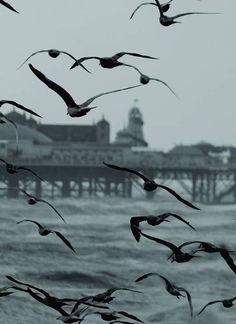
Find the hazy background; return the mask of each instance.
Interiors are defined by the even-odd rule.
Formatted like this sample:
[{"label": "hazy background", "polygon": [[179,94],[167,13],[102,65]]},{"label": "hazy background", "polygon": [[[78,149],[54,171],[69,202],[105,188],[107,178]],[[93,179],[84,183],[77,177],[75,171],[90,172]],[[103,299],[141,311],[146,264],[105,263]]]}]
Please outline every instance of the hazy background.
[{"label": "hazy background", "polygon": [[[132,12],[142,1],[130,0],[113,1],[109,0],[91,1],[85,0],[15,1],[10,2],[21,14],[16,14],[1,6],[0,11],[1,45],[0,91],[2,99],[13,99],[35,110],[43,116],[42,123],[63,123],[90,124],[97,121],[103,116],[111,123],[112,141],[116,132],[125,126],[128,110],[132,107],[135,97],[139,100],[138,105],[142,111],[145,124],[145,136],[151,147],[167,149],[178,143],[195,143],[201,140],[206,140],[215,144],[233,144],[236,135],[235,120],[235,24],[236,1],[230,0],[226,1],[214,0],[174,0],[168,15],[173,15],[187,11],[221,12],[221,15],[203,15],[189,16],[179,19],[182,23],[167,27],[160,26],[158,12],[154,6],[144,6],[136,14],[132,20],[128,19]],[[38,50],[51,48],[68,51],[77,57],[90,55],[109,56],[121,51],[131,51],[159,57],[157,61],[125,56],[120,60],[135,65],[144,73],[166,81],[178,94],[179,100],[164,86],[155,82],[143,87],[125,92],[102,97],[95,101],[99,108],[89,113],[86,117],[73,119],[66,115],[66,106],[57,94],[50,90],[33,75],[26,64],[19,70],[15,70],[30,54]],[[82,69],[68,70],[73,61],[63,55],[54,60],[44,53],[31,58],[30,62],[49,77],[67,89],[79,104],[92,96],[102,92],[137,84],[139,76],[133,71],[124,67],[109,70],[100,68],[96,60],[87,61],[86,65],[94,74],[88,74]],[[11,107],[4,107],[1,111],[6,112]]]}]

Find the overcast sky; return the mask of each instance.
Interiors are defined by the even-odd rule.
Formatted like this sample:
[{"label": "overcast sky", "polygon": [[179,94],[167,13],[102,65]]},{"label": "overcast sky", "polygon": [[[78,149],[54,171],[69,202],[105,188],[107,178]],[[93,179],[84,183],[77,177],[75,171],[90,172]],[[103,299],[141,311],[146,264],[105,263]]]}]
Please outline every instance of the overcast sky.
[{"label": "overcast sky", "polygon": [[[129,19],[131,13],[143,0],[25,0],[6,0],[20,12],[18,15],[0,5],[1,51],[1,67],[0,71],[1,99],[11,99],[33,109],[43,116],[42,123],[91,124],[100,120],[103,115],[111,124],[111,135],[113,140],[117,131],[123,128],[127,123],[128,111],[133,105],[136,97],[143,115],[145,137],[151,148],[168,149],[177,144],[191,144],[204,140],[219,145],[236,145],[236,41],[235,37],[236,25],[235,19],[236,7],[236,0],[174,0],[168,15],[173,15],[187,11],[220,12],[220,15],[195,15],[179,18],[182,23],[166,27],[160,26],[158,12],[154,6],[143,6],[136,14],[132,20]],[[178,100],[164,85],[154,82],[139,88],[101,97],[94,102],[98,107],[83,118],[72,118],[66,115],[66,106],[60,97],[36,78],[26,63],[20,70],[16,69],[30,54],[38,50],[51,48],[68,51],[77,58],[84,56],[109,56],[121,51],[130,51],[155,56],[161,59],[153,60],[124,56],[120,61],[135,65],[144,73],[152,77],[156,77],[168,83],[178,95]],[[32,57],[29,62],[53,80],[69,91],[77,103],[81,103],[90,97],[102,92],[138,84],[139,78],[136,72],[126,67],[120,67],[110,70],[101,68],[96,60],[87,61],[85,65],[93,72],[89,74],[82,69],[68,70],[73,62],[67,57],[62,55],[54,60],[44,53]],[[3,106],[2,113],[7,112],[10,106]]]}]

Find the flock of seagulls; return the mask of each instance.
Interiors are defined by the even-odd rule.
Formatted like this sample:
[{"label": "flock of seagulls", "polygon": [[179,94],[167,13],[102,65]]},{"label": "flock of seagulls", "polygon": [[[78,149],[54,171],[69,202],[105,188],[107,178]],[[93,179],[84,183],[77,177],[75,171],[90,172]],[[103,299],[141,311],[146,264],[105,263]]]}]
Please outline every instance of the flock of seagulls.
[{"label": "flock of seagulls", "polygon": [[[115,297],[111,295],[118,291],[128,291],[134,293],[143,293],[138,290],[126,287],[112,287],[101,293],[76,299],[64,298],[59,298],[50,294],[43,289],[28,283],[23,282],[11,276],[5,276],[9,281],[14,284],[8,287],[1,287],[0,292],[1,298],[14,294],[14,290],[26,293],[34,300],[46,306],[51,308],[59,313],[57,319],[65,323],[80,323],[85,320],[88,316],[99,316],[102,320],[111,323],[144,323],[142,319],[123,310],[111,310],[110,305]],[[131,52],[119,52],[112,56],[108,57],[91,56],[76,58],[68,52],[52,49],[35,51],[25,59],[19,68],[21,67],[34,56],[40,53],[47,53],[51,58],[56,58],[61,54],[67,55],[73,60],[73,64],[70,69],[81,66],[86,72],[91,73],[84,65],[85,62],[92,59],[98,60],[101,68],[112,69],[119,66],[125,66],[136,70],[140,76],[139,84],[98,94],[90,98],[83,103],[77,104],[69,93],[61,86],[47,77],[30,63],[29,68],[36,77],[50,89],[59,95],[65,103],[67,108],[67,114],[71,117],[82,117],[97,106],[89,106],[94,100],[102,96],[135,88],[148,84],[150,80],[155,80],[167,86],[172,93],[176,95],[174,91],[169,87],[167,83],[157,78],[151,78],[143,73],[135,66],[121,62],[119,59],[126,55],[153,60],[158,58],[157,57]],[[182,217],[176,214],[169,212],[159,215],[137,216],[130,217],[130,229],[136,241],[140,242],[141,236],[158,244],[156,246],[162,245],[169,249],[171,253],[168,259],[179,263],[188,262],[197,257],[199,252],[214,253],[218,253],[225,261],[230,269],[236,274],[236,266],[230,254],[232,252],[224,247],[218,247],[209,242],[197,241],[185,242],[178,246],[171,242],[144,233],[140,228],[140,223],[145,222],[149,225],[154,226],[158,226],[165,222],[170,222],[169,217],[175,218],[186,225],[193,230],[197,230],[191,224]],[[103,161],[105,167],[118,171],[127,172],[142,179],[143,183],[143,189],[150,192],[158,189],[163,189],[176,198],[179,202],[192,209],[199,210],[199,208],[183,198],[172,189],[166,186],[157,183],[140,172],[125,166],[119,166]],[[150,5],[155,6],[159,13],[159,21],[161,25],[167,27],[174,24],[179,23],[176,19],[187,15],[216,14],[218,13],[198,12],[185,12],[171,17],[164,14],[169,10],[173,0],[163,4],[158,0],[154,2],[141,3],[132,13],[130,19],[132,19],[137,11],[143,6]],[[177,286],[164,276],[156,272],[149,272],[139,277],[134,281],[137,283],[152,276],[158,276],[165,284],[165,288],[168,293],[178,298],[187,296],[191,319],[194,315],[192,300],[189,291],[182,287]],[[50,229],[41,224],[37,221],[30,219],[24,219],[17,222],[17,224],[30,223],[37,226],[39,235],[46,236],[50,234],[54,234],[72,251],[76,254],[77,252],[67,238],[58,231]],[[6,171],[13,176],[21,170],[29,172],[41,181],[45,181],[32,170],[26,167],[14,165],[0,158],[0,161],[6,165]],[[65,219],[53,205],[45,200],[36,197],[30,194],[24,189],[20,189],[23,194],[27,197],[29,205],[33,205],[39,202],[45,203],[51,207],[64,223],[66,223]],[[208,306],[221,302],[226,309],[232,307],[236,297],[226,299],[210,301],[199,311],[197,315],[201,314]],[[12,100],[0,100],[0,108],[5,104],[10,104],[37,117],[41,117],[38,113]],[[0,112],[0,123],[10,122],[14,127],[17,133],[17,125]],[[198,244],[197,248],[189,253],[183,251],[184,246]],[[12,11],[18,13],[8,2],[0,0],[0,4]],[[18,134],[16,134],[17,148],[18,146]],[[70,311],[67,310],[71,307]]]}]

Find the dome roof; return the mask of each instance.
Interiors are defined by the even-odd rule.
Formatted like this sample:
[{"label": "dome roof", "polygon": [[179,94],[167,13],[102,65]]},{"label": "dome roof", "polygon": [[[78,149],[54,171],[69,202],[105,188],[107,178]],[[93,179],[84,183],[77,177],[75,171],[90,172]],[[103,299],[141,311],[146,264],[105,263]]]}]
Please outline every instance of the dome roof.
[{"label": "dome roof", "polygon": [[[17,125],[16,123],[19,136],[19,141],[24,140],[28,140],[32,141],[36,144],[48,144],[53,142],[52,139],[51,139],[42,133],[34,129],[24,125],[18,124]],[[15,141],[15,129],[12,124],[11,124],[7,122],[3,124],[0,124],[0,139],[3,140],[11,140]]]}]

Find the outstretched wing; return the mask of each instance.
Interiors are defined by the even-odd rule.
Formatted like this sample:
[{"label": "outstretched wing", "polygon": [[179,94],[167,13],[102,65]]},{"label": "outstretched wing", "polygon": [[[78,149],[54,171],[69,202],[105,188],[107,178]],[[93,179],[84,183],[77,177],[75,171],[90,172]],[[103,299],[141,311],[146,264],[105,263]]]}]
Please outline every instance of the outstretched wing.
[{"label": "outstretched wing", "polygon": [[85,61],[85,60],[94,59],[100,60],[100,57],[94,56],[90,56],[86,57],[82,57],[74,61],[76,62],[69,68],[71,69],[75,68],[77,66],[81,65],[83,67],[81,63]]},{"label": "outstretched wing", "polygon": [[29,113],[38,117],[42,117],[32,110],[27,108],[22,105],[17,103],[17,102],[10,100],[0,100],[0,107],[4,104],[6,104],[4,103],[10,104],[20,109]]},{"label": "outstretched wing", "polygon": [[47,201],[42,199],[37,198],[38,201],[45,203],[51,207],[56,213],[63,221],[65,223],[66,223],[65,219],[63,217],[57,210],[54,206]]},{"label": "outstretched wing", "polygon": [[20,13],[16,10],[9,4],[5,1],[4,0],[0,0],[0,4],[1,4],[11,10],[17,13]]},{"label": "outstretched wing", "polygon": [[33,289],[41,293],[46,297],[49,297],[50,296],[46,291],[42,289],[37,287],[30,284],[29,284],[19,281],[12,277],[7,275],[6,278],[11,281],[17,284],[32,288]]},{"label": "outstretched wing", "polygon": [[48,50],[41,50],[37,51],[28,56],[25,60],[17,69],[19,69],[33,56],[39,53],[48,52]]},{"label": "outstretched wing", "polygon": [[177,97],[176,93],[175,93],[169,85],[165,82],[159,79],[155,78],[150,78],[150,80],[152,80],[162,83],[164,85]]},{"label": "outstretched wing", "polygon": [[18,169],[25,170],[30,172],[31,173],[35,176],[42,181],[45,181],[43,179],[32,170],[29,168],[23,166],[19,166],[19,167],[16,168]]},{"label": "outstretched wing", "polygon": [[180,14],[170,17],[173,19],[179,18],[183,16],[195,14],[221,14],[218,12],[211,13],[205,12],[187,12],[185,13]]},{"label": "outstretched wing", "polygon": [[206,304],[201,310],[198,314],[198,315],[202,313],[205,309],[207,307],[210,305],[220,302],[222,302],[222,300],[215,300],[217,301],[212,301]]},{"label": "outstretched wing", "polygon": [[220,254],[224,259],[233,272],[236,273],[236,265],[235,265],[233,260],[230,255],[228,251],[224,249],[219,249],[219,252]]},{"label": "outstretched wing", "polygon": [[130,17],[130,19],[132,19],[134,15],[137,11],[138,9],[139,11],[139,8],[145,5],[153,5],[158,7],[159,6],[155,3],[150,2],[146,3],[142,3],[137,7],[136,8],[133,12]]},{"label": "outstretched wing", "polygon": [[135,170],[123,167],[121,167],[111,164],[104,162],[102,163],[104,164],[108,167],[112,168],[116,170],[126,171],[134,174],[139,176],[140,177],[145,181],[150,181],[150,179],[149,179],[142,174]]},{"label": "outstretched wing", "polygon": [[138,243],[140,241],[140,237],[141,237],[139,230],[139,223],[143,221],[146,221],[147,220],[147,216],[138,216],[134,217],[131,217],[130,220],[130,228],[134,237]]},{"label": "outstretched wing", "polygon": [[80,104],[84,107],[87,107],[91,103],[97,98],[102,96],[105,95],[118,92],[128,90],[134,88],[142,86],[140,85],[135,85],[137,86],[132,86],[120,89],[110,91],[102,93],[101,93],[90,98],[82,104]]},{"label": "outstretched wing", "polygon": [[170,249],[175,253],[178,253],[180,250],[177,246],[170,242],[154,237],[151,236],[144,233],[140,231],[140,234],[145,237],[158,243],[166,246]]},{"label": "outstretched wing", "polygon": [[169,213],[169,217],[170,216],[174,217],[178,219],[187,225],[191,228],[195,230],[195,229],[189,222],[185,220],[180,216],[176,214]]},{"label": "outstretched wing", "polygon": [[124,311],[118,311],[117,313],[122,315],[128,318],[132,319],[141,323],[145,323],[144,322],[135,316]]},{"label": "outstretched wing", "polygon": [[170,188],[166,186],[162,185],[157,184],[159,185],[157,186],[167,191],[173,195],[174,196],[180,201],[184,204],[194,209],[199,210],[201,210],[197,207],[196,207],[191,203],[184,199],[173,190]]},{"label": "outstretched wing", "polygon": [[140,277],[139,277],[134,281],[137,282],[142,281],[142,280],[154,275],[157,276],[161,276],[159,274],[154,272],[150,272],[150,273],[145,274]]},{"label": "outstretched wing", "polygon": [[141,54],[132,52],[120,52],[114,55],[113,56],[112,58],[116,60],[117,60],[121,57],[125,55],[128,55],[138,57],[152,59],[158,59],[158,58],[151,56]]},{"label": "outstretched wing", "polygon": [[43,229],[44,228],[41,224],[36,221],[30,220],[31,219],[27,219],[20,221],[15,224],[19,224],[23,222],[29,222],[33,223],[37,225],[39,229]]},{"label": "outstretched wing", "polygon": [[76,252],[69,241],[59,232],[57,231],[53,231],[69,248],[75,253],[76,253]]},{"label": "outstretched wing", "polygon": [[52,90],[54,91],[60,96],[67,106],[68,107],[76,107],[76,104],[74,100],[70,94],[63,88],[54,82],[49,79],[41,72],[35,68],[30,64],[29,65],[29,66],[32,72],[45,84]]},{"label": "outstretched wing", "polygon": [[190,313],[192,319],[193,316],[193,308],[191,296],[188,291],[184,288],[180,287],[177,287],[178,290],[181,291],[185,292],[187,297],[190,309]]}]

